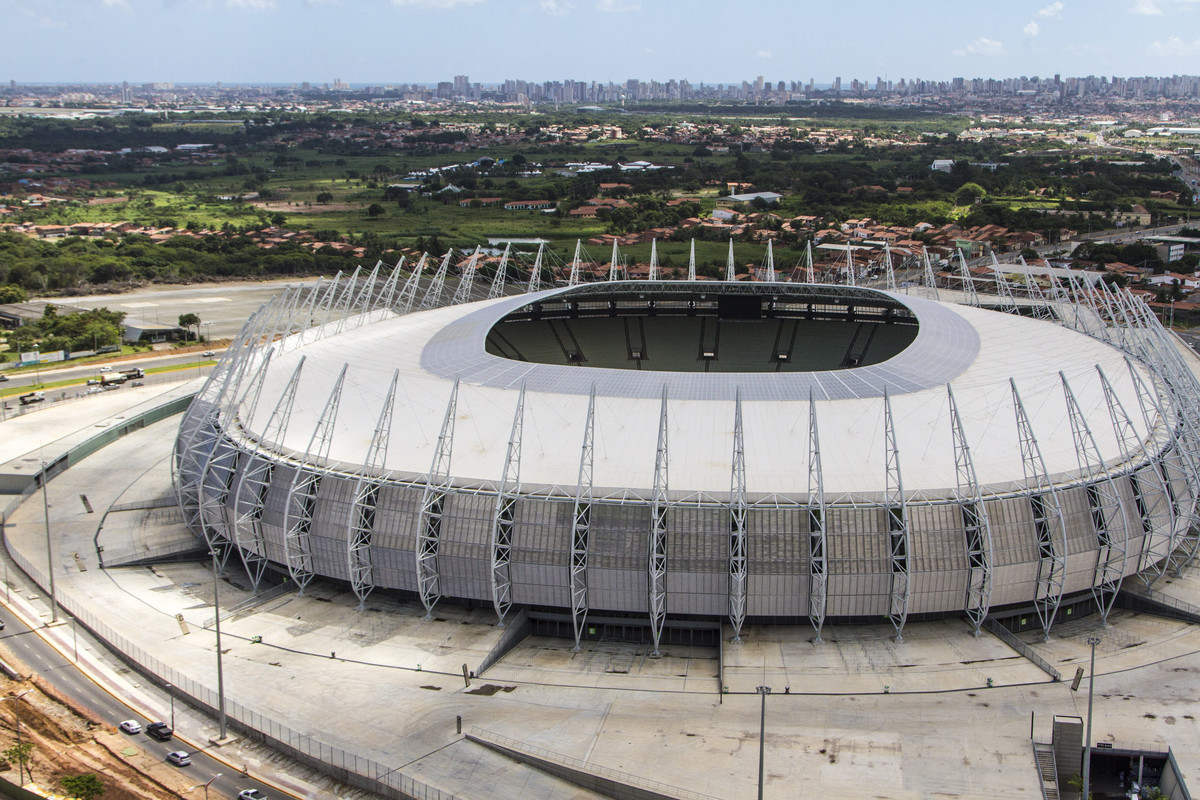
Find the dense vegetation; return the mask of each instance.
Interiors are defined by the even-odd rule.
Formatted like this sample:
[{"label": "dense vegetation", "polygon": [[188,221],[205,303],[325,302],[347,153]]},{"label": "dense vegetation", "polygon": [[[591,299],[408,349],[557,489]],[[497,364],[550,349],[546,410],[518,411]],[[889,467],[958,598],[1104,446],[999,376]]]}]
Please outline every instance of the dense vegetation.
[{"label": "dense vegetation", "polygon": [[124,312],[114,312],[104,308],[68,314],[59,314],[54,305],[47,305],[43,317],[6,333],[10,353],[30,352],[36,348],[44,352],[60,350],[71,352],[97,349],[105,345],[120,345],[121,324],[125,316]]}]

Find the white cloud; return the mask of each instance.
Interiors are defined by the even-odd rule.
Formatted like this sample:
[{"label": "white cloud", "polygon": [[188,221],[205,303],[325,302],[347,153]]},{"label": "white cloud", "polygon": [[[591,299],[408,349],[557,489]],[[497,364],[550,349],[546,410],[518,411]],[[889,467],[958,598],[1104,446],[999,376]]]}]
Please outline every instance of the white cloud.
[{"label": "white cloud", "polygon": [[1055,18],[1060,17],[1065,5],[1061,2],[1057,1],[1039,10],[1036,14],[1040,17],[1049,18]]},{"label": "white cloud", "polygon": [[958,57],[971,56],[975,56],[992,57],[1004,55],[1003,44],[985,37],[981,37],[974,40],[965,48],[952,51],[953,55]]},{"label": "white cloud", "polygon": [[1040,31],[1040,27],[1037,22],[1031,21],[1023,28],[1023,32],[1026,37],[1032,38],[1037,36]]},{"label": "white cloud", "polygon": [[1177,36],[1172,36],[1162,41],[1156,41],[1150,45],[1150,50],[1153,54],[1161,56],[1189,56],[1200,53],[1200,39],[1187,43]]},{"label": "white cloud", "polygon": [[127,11],[132,10],[128,0],[103,0],[103,5],[107,8],[116,8]]},{"label": "white cloud", "polygon": [[635,0],[598,0],[597,5],[597,10],[607,13],[613,13],[636,12],[641,11],[640,3]]},{"label": "white cloud", "polygon": [[757,50],[757,56],[761,58],[768,59],[772,58],[772,51],[764,49]]},{"label": "white cloud", "polygon": [[226,0],[227,7],[235,9],[244,9],[257,11],[272,10],[276,8],[276,0]]},{"label": "white cloud", "polygon": [[1135,0],[1130,10],[1134,13],[1150,16],[1160,16],[1168,12],[1196,5],[1200,0]]},{"label": "white cloud", "polygon": [[393,5],[404,7],[416,7],[436,9],[451,9],[460,5],[472,5],[485,1],[483,0],[390,0]]},{"label": "white cloud", "polygon": [[561,16],[567,14],[571,9],[571,3],[566,0],[540,0],[540,8],[546,13],[555,16]]}]

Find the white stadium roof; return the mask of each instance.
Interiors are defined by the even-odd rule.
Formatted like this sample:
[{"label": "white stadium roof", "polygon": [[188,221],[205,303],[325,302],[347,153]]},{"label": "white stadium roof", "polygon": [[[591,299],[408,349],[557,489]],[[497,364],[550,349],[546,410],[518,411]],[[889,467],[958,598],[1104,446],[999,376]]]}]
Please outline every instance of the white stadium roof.
[{"label": "white stadium roof", "polygon": [[890,393],[905,491],[941,495],[955,491],[956,469],[946,384],[951,383],[981,486],[998,492],[1024,478],[1010,379],[1015,381],[1051,475],[1080,471],[1060,374],[1064,373],[1105,461],[1125,461],[1104,400],[1098,366],[1103,370],[1139,435],[1147,433],[1136,390],[1122,352],[1056,323],[896,294],[921,323],[917,338],[900,356],[872,366],[821,373],[693,373],[611,370],[510,361],[484,352],[484,337],[493,323],[538,295],[503,298],[389,317],[275,355],[253,418],[242,423],[260,433],[301,358],[306,360],[285,440],[271,445],[296,453],[309,452],[311,437],[344,363],[347,367],[343,399],[331,440],[329,461],[351,471],[362,467],[393,372],[400,374],[385,469],[397,477],[427,475],[456,378],[459,382],[450,472],[457,482],[497,483],[502,475],[520,387],[526,387],[520,479],[525,491],[557,486],[571,496],[576,482],[590,391],[596,389],[594,482],[597,497],[622,490],[643,498],[651,496],[663,389],[668,396],[669,486],[673,497],[730,493],[736,391],[741,390],[745,437],[746,485],[753,498],[775,493],[793,496],[807,493],[809,389],[815,395],[826,494],[879,496],[885,475],[884,388]]}]

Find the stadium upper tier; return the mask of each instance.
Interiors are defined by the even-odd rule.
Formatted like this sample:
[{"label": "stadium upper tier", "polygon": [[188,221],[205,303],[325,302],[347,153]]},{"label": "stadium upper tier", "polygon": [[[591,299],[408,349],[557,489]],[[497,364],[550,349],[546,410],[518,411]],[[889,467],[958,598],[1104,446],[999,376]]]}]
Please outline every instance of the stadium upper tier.
[{"label": "stadium upper tier", "polygon": [[1196,479],[1195,386],[1163,328],[1128,294],[1076,287],[959,296],[966,304],[876,290],[861,287],[780,283],[605,282],[444,305],[428,291],[419,309],[416,282],[377,274],[279,298],[251,319],[185,417],[176,449],[177,491],[190,525],[211,543],[238,552],[255,582],[272,565],[303,585],[318,575],[347,581],[362,599],[375,587],[415,592],[429,608],[442,597],[493,603],[502,620],[514,604],[570,618],[577,640],[590,612],[640,615],[655,646],[677,624],[728,617],[737,633],[747,618],[809,618],[819,633],[826,618],[888,618],[900,633],[909,614],[964,614],[978,627],[993,609],[1031,607],[1047,632],[1063,597],[1088,593],[1105,615],[1123,578],[1139,572],[1151,579],[1195,548]]}]

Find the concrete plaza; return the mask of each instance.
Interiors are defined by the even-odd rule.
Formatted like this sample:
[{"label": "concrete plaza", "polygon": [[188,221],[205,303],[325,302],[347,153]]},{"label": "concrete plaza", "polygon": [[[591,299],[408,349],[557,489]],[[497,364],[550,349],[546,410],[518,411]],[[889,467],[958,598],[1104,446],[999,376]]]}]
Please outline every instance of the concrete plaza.
[{"label": "concrete plaza", "polygon": [[[252,594],[241,564],[230,561],[220,586],[225,688],[228,699],[330,745],[386,765],[417,782],[460,798],[578,798],[599,797],[537,769],[508,759],[456,733],[456,721],[555,756],[673,787],[674,796],[751,797],[757,789],[760,699],[755,688],[766,685],[765,796],[771,798],[1041,797],[1029,736],[1048,741],[1053,714],[1085,715],[1087,692],[1073,693],[989,633],[976,638],[960,619],[911,625],[902,644],[889,639],[890,626],[827,626],[821,645],[805,627],[749,627],[738,642],[715,648],[665,646],[661,659],[650,659],[648,647],[616,642],[586,643],[580,654],[565,640],[529,637],[467,687],[461,669],[475,670],[501,637],[490,610],[439,605],[430,620],[416,601],[376,592],[361,611],[348,587],[318,580],[305,592]],[[211,562],[101,568],[137,556],[198,545],[171,504],[170,450],[179,416],[131,432],[50,480],[48,497],[57,591],[162,665],[206,686],[216,687]],[[1049,643],[1029,634],[1025,640],[1067,678],[1088,661],[1087,637],[1098,634],[1094,740],[1174,750],[1188,782],[1200,786],[1200,630],[1190,625],[1121,611],[1104,630],[1096,617],[1062,623]],[[91,404],[49,409],[0,426],[0,472],[26,475],[93,434],[136,413],[129,403],[151,404],[198,389],[196,382],[167,388],[158,398],[120,393]],[[42,498],[35,493],[7,519],[6,537],[13,554],[35,566],[47,564]],[[148,713],[164,714],[166,699],[105,652],[88,649],[96,674]],[[257,774],[286,768],[261,747],[239,740],[220,749],[230,763],[246,763]],[[281,787],[300,797],[333,797],[333,784],[306,770],[279,776]],[[1178,578],[1163,578],[1156,590],[1200,606],[1200,575],[1194,567]],[[44,590],[31,589],[13,600],[32,614],[50,617]],[[201,741],[217,736],[215,721],[192,712],[187,719]]]}]

